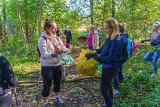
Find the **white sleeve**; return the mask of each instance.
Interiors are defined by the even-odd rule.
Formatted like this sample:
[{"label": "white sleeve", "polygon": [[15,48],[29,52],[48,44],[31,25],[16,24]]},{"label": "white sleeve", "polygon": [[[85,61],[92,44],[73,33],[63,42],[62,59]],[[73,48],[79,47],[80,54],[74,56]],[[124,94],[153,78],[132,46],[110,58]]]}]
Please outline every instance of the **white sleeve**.
[{"label": "white sleeve", "polygon": [[51,58],[51,54],[53,53],[48,53],[47,48],[47,40],[43,39],[45,38],[40,37],[38,43],[38,47],[40,51],[41,55],[41,57],[46,58]]}]

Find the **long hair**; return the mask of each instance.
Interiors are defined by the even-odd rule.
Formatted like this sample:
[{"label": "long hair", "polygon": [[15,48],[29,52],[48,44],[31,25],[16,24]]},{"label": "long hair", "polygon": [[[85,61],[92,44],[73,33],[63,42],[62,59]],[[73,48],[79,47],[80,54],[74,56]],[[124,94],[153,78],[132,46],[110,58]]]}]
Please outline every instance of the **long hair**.
[{"label": "long hair", "polygon": [[119,33],[118,24],[116,20],[117,19],[111,18],[107,18],[104,22],[104,24],[109,26],[109,27],[112,31],[111,39],[114,39]]}]

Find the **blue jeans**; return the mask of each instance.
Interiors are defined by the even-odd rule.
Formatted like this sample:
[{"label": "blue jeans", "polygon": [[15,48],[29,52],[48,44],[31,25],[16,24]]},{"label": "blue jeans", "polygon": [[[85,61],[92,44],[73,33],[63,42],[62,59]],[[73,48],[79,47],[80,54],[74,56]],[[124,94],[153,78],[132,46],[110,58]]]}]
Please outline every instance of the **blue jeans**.
[{"label": "blue jeans", "polygon": [[154,71],[152,72],[156,73],[158,68],[158,64],[157,66],[159,55],[160,57],[160,51],[157,51],[153,52],[147,52],[145,56],[144,55],[144,60],[148,61],[152,61],[153,67],[154,65]]}]

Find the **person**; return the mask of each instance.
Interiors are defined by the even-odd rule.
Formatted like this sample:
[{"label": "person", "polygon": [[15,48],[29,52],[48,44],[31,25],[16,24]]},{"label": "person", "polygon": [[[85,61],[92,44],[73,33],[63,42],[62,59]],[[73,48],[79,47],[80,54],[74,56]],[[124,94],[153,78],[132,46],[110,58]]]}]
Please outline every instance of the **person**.
[{"label": "person", "polygon": [[93,38],[92,39],[93,49],[98,49],[99,47],[99,34],[97,30],[94,30]]},{"label": "person", "polygon": [[102,32],[98,27],[98,24],[95,24],[95,30],[97,30],[99,34],[99,46],[101,46],[102,40],[103,39]]},{"label": "person", "polygon": [[[123,76],[122,69],[123,64],[119,64],[119,67],[118,74],[115,74],[113,78],[114,84],[113,94],[114,96],[118,94],[119,92],[119,82],[120,84],[123,80]],[[119,35],[122,40],[123,38],[122,42],[124,43],[123,48],[126,48],[127,42],[127,38],[130,36],[126,33],[124,33],[124,32],[126,28],[126,24],[124,23],[119,23],[118,25],[119,31]]]},{"label": "person", "polygon": [[88,49],[91,50],[93,49],[93,40],[94,32],[95,28],[94,25],[90,25],[90,31],[87,38],[88,38]]},{"label": "person", "polygon": [[40,59],[41,65],[41,72],[43,83],[42,98],[44,103],[44,107],[49,107],[50,105],[48,102],[48,97],[50,92],[51,82],[53,81],[54,86],[55,100],[55,104],[60,105],[64,105],[64,102],[60,99],[59,95],[60,91],[60,85],[62,74],[63,68],[61,64],[60,65],[60,61],[58,58],[58,54],[60,54],[62,52],[70,52],[70,50],[64,46],[61,40],[57,35],[56,37],[56,33],[57,27],[56,22],[48,19],[46,19],[44,25],[44,30],[41,35],[38,41],[38,47],[40,51],[41,55]]},{"label": "person", "polygon": [[158,64],[158,60],[160,55],[160,48],[159,50],[160,46],[160,23],[159,22],[155,22],[152,26],[152,31],[153,31],[150,39],[140,41],[142,42],[140,43],[144,43],[146,41],[150,41],[150,43],[151,51],[146,53],[144,57],[144,60],[148,61],[152,61],[153,66],[154,70],[153,68],[153,74],[152,72],[151,77],[157,76],[156,75],[158,67],[157,64]]},{"label": "person", "polygon": [[9,61],[1,54],[0,55],[0,107],[12,107],[13,104],[12,99],[12,95],[11,91],[9,87],[16,87],[18,84],[18,80],[15,76],[11,66],[10,65]]},{"label": "person", "polygon": [[102,64],[102,70],[101,87],[101,92],[104,98],[106,105],[105,107],[112,107],[113,103],[113,92],[111,83],[112,81],[113,76],[118,72],[119,66],[119,62],[122,50],[122,44],[118,34],[119,33],[118,28],[118,24],[116,20],[117,19],[111,18],[107,18],[104,22],[104,27],[105,31],[108,36],[108,37],[103,45],[100,49],[96,49],[96,54],[90,53],[85,54],[85,57],[88,59],[94,58],[96,60],[101,64]]},{"label": "person", "polygon": [[72,39],[72,34],[69,26],[66,26],[66,28],[64,32],[64,35],[66,35],[66,47],[69,48],[70,43]]},{"label": "person", "polygon": [[57,28],[56,34],[59,38],[60,36],[60,31],[58,27]]}]

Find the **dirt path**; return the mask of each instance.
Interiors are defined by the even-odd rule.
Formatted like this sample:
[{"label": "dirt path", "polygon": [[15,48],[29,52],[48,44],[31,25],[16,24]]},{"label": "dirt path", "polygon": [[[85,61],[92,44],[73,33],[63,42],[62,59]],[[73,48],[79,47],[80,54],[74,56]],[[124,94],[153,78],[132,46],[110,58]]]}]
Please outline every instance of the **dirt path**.
[{"label": "dirt path", "polygon": [[[100,78],[92,77],[88,77],[77,74],[75,65],[71,66],[66,66],[66,74],[67,80],[61,83],[61,93],[60,97],[65,101],[65,107],[99,107],[103,104],[104,104],[102,97],[102,96],[100,93]],[[19,107],[37,107],[37,101],[37,97],[39,94],[39,105],[38,107],[41,107],[42,105],[41,95],[42,89],[42,83],[40,83],[40,89],[39,93],[37,96],[38,89],[38,72],[32,74],[33,77],[30,78],[30,81],[32,81],[32,83],[26,82],[21,83],[19,87],[17,87],[18,97],[19,103]],[[57,107],[55,106],[54,105],[54,99],[53,86],[52,84],[51,93],[49,97],[50,104],[53,105],[50,107]],[[71,55],[76,62],[77,60],[77,59],[80,53],[80,49],[78,47]]]}]

